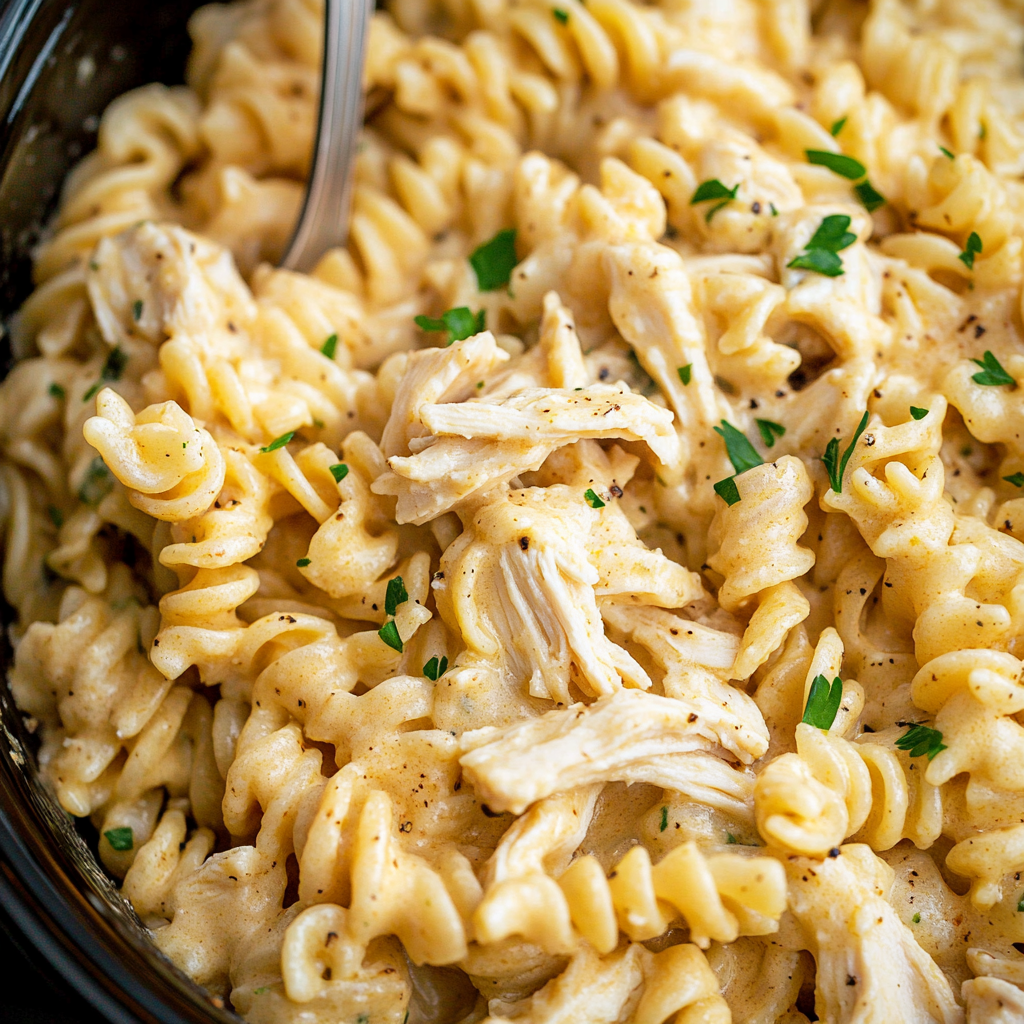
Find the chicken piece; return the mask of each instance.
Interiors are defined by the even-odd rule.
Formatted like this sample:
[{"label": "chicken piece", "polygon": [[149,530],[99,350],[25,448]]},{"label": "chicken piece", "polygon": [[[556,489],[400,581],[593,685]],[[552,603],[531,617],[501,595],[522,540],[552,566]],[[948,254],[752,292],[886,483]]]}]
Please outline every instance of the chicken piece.
[{"label": "chicken piece", "polygon": [[[554,450],[584,438],[620,438],[645,442],[663,464],[674,461],[678,444],[670,412],[629,391],[628,386],[596,384],[586,388],[524,388],[508,395],[503,387],[493,396],[471,397],[489,373],[507,359],[488,331],[442,349],[419,352],[409,358],[408,368],[397,393],[381,445],[390,469],[372,485],[375,493],[397,496],[397,522],[422,524],[459,505],[467,498],[505,483],[521,473],[537,469]],[[550,376],[574,379],[568,370]]]},{"label": "chicken piece", "polygon": [[540,717],[500,729],[492,727],[471,731],[461,738],[466,752],[460,759],[465,774],[482,800],[494,809],[518,814],[537,800],[559,791],[592,783],[623,780],[636,781],[643,765],[655,758],[698,750],[731,755],[748,763],[767,748],[767,738],[757,741],[758,731],[748,723],[747,729],[734,713],[711,700],[661,697],[632,690],[622,690],[591,705],[551,711]]},{"label": "chicken piece", "polygon": [[982,977],[963,982],[961,990],[966,1011],[968,1024],[1017,1024],[1024,1019],[1024,994],[1018,987],[1000,979],[988,977]]},{"label": "chicken piece", "polygon": [[817,965],[815,1007],[818,1018],[831,1024],[886,1024],[897,1020],[904,1024],[962,1024],[965,1015],[956,1002],[948,980],[901,921],[887,900],[894,872],[865,845],[853,844],[840,847],[840,855],[819,861],[801,857],[786,857],[790,908],[804,932]]}]

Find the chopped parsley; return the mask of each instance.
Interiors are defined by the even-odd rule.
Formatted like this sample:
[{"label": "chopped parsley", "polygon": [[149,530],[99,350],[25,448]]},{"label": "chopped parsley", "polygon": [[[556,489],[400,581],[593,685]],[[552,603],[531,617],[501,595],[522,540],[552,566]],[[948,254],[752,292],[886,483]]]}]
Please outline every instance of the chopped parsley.
[{"label": "chopped parsley", "polygon": [[138,299],[133,302],[132,309],[133,320],[138,323],[141,318],[144,306],[143,300]]},{"label": "chopped parsley", "polygon": [[668,828],[668,806],[661,806],[661,814],[660,831],[663,832]]},{"label": "chopped parsley", "polygon": [[872,184],[866,179],[854,186],[854,191],[864,207],[868,212],[872,212],[885,204],[886,200],[884,196],[876,190]]},{"label": "chopped parsley", "polygon": [[414,318],[415,323],[423,330],[429,332],[448,332],[448,344],[467,338],[484,330],[486,322],[486,310],[480,309],[475,316],[468,307],[458,307],[445,311],[438,319],[421,315]]},{"label": "chopped parsley", "polygon": [[513,270],[518,261],[515,248],[516,229],[504,229],[496,234],[492,239],[476,248],[468,259],[474,270],[480,291],[493,291],[508,284]]},{"label": "chopped parsley", "polygon": [[92,507],[98,506],[105,496],[113,489],[114,483],[113,478],[101,457],[97,456],[90,463],[83,481],[78,490],[78,497],[83,503]]},{"label": "chopped parsley", "polygon": [[556,20],[563,25],[567,24],[569,19],[569,13],[563,9],[559,8],[552,8],[552,13]]},{"label": "chopped parsley", "polygon": [[385,644],[399,653],[403,653],[403,642],[396,626],[395,622],[392,620],[385,623],[378,632],[378,635]]},{"label": "chopped parsley", "polygon": [[423,667],[423,675],[433,681],[437,681],[447,671],[448,665],[448,660],[446,656],[442,656],[439,661],[438,656],[433,656]]},{"label": "chopped parsley", "polygon": [[717,482],[713,486],[716,493],[725,501],[727,505],[731,506],[737,503],[741,500],[735,480],[735,477],[729,477]]},{"label": "chopped parsley", "polygon": [[972,359],[974,363],[980,367],[982,372],[976,373],[970,378],[976,383],[983,386],[1001,386],[1005,385],[1014,386],[1016,382],[1012,376],[1005,370],[998,360],[990,350],[986,350],[982,360]]},{"label": "chopped parsley", "polygon": [[388,582],[386,591],[385,604],[385,611],[387,615],[394,616],[399,605],[408,601],[409,596],[401,576],[397,576]]},{"label": "chopped parsley", "polygon": [[54,382],[49,385],[48,391],[49,395],[59,400],[63,400],[66,396],[66,392],[64,387],[57,383]]},{"label": "chopped parsley", "polygon": [[790,268],[808,270],[831,277],[837,277],[844,273],[842,261],[838,253],[856,241],[856,235],[848,231],[851,221],[850,216],[834,214],[825,217],[805,247],[805,252],[797,256],[786,265]]},{"label": "chopped parsley", "polygon": [[47,512],[50,519],[54,526],[59,529],[63,526],[64,520],[63,512],[56,506],[51,504],[47,508]]},{"label": "chopped parsley", "polygon": [[919,912],[915,912],[911,919],[913,924],[919,924],[921,920],[921,916]]},{"label": "chopped parsley", "polygon": [[259,448],[260,453],[270,453],[283,447],[289,443],[294,437],[295,431],[290,431],[274,439],[269,445]]},{"label": "chopped parsley", "polygon": [[734,845],[738,843],[736,836],[730,832],[727,832],[726,839],[726,843],[729,845]]},{"label": "chopped parsley", "polygon": [[765,445],[769,448],[773,447],[775,440],[780,439],[786,432],[786,428],[780,424],[773,421],[762,419],[755,419],[760,435]]},{"label": "chopped parsley", "polygon": [[827,151],[807,149],[805,153],[808,162],[814,165],[824,166],[833,172],[850,180],[858,180],[866,175],[866,167],[855,159],[844,154]]},{"label": "chopped parsley", "polygon": [[709,224],[714,214],[736,198],[739,186],[739,182],[730,189],[717,179],[710,179],[701,183],[694,193],[690,201],[691,206],[703,202],[714,200],[718,200],[715,206],[711,208],[705,217],[705,221]]},{"label": "chopped parsley", "polygon": [[688,385],[690,383],[692,375],[692,364],[688,364],[677,369],[678,374],[681,381],[684,386]]},{"label": "chopped parsley", "polygon": [[268,986],[262,986],[253,990],[253,995],[260,995],[270,991],[272,987]]},{"label": "chopped parsley", "polygon": [[1018,912],[1024,912],[1024,894],[1023,892],[1018,902],[1017,909]]},{"label": "chopped parsley", "polygon": [[847,122],[848,118],[846,115],[834,121],[830,129],[830,133],[834,138],[840,133]]},{"label": "chopped parsley", "polygon": [[344,463],[338,463],[329,467],[331,473],[336,483],[340,483],[349,473],[349,467]]},{"label": "chopped parsley", "polygon": [[311,559],[307,557],[297,559],[296,564],[297,567],[302,568],[309,566],[311,563]]},{"label": "chopped parsley", "polygon": [[927,756],[929,762],[943,750],[948,749],[942,742],[942,732],[923,725],[911,723],[897,723],[909,726],[908,731],[896,741],[896,745],[900,750],[909,751],[911,757]]},{"label": "chopped parsley", "polygon": [[337,333],[332,333],[324,342],[320,350],[323,355],[329,359],[333,360],[335,356],[338,339]]},{"label": "chopped parsley", "polygon": [[750,469],[763,464],[763,460],[746,436],[731,424],[723,419],[721,425],[713,428],[724,440],[728,455],[737,475]]},{"label": "chopped parsley", "polygon": [[969,269],[973,270],[975,256],[983,251],[983,246],[980,237],[977,233],[972,231],[968,237],[964,250],[958,255],[958,259]]},{"label": "chopped parsley", "polygon": [[838,438],[832,438],[828,443],[822,460],[827,470],[831,487],[837,494],[842,492],[842,485],[847,465],[869,419],[869,413],[865,411],[849,445],[843,454],[841,460],[839,453],[840,443]]},{"label": "chopped parsley", "polygon": [[124,826],[111,829],[104,832],[104,836],[113,850],[123,852],[133,849],[134,843],[133,829],[129,826]]},{"label": "chopped parsley", "polygon": [[945,147],[941,145],[938,147],[941,153],[951,160],[955,160],[955,155],[951,151]]},{"label": "chopped parsley", "polygon": [[922,408],[910,406],[910,414],[914,420],[918,421],[928,416],[929,410]]},{"label": "chopped parsley", "polygon": [[89,388],[83,397],[83,402],[92,398],[103,387],[103,382],[119,380],[129,359],[120,347],[115,347],[108,355],[100,371],[100,379]]},{"label": "chopped parsley", "polygon": [[588,505],[594,509],[605,507],[606,503],[600,498],[592,488],[588,488],[584,493],[584,497]]},{"label": "chopped parsley", "polygon": [[1003,476],[1003,480],[1010,483],[1019,488],[1024,487],[1024,472],[1018,472],[1008,476]]},{"label": "chopped parsley", "polygon": [[819,674],[812,682],[801,722],[826,731],[834,724],[842,700],[843,684],[839,677],[835,677],[830,686],[826,676]]},{"label": "chopped parsley", "polygon": [[769,207],[771,216],[776,217],[778,216],[778,211],[773,202],[769,202]]}]

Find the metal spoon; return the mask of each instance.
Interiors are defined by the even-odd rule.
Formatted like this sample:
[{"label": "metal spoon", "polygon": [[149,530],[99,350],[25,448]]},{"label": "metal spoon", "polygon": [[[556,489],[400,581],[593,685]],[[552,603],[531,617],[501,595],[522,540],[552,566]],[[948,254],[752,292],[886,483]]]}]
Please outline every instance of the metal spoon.
[{"label": "metal spoon", "polygon": [[318,128],[304,204],[295,230],[281,265],[288,269],[308,272],[328,249],[344,244],[347,236],[353,159],[363,112],[362,78],[365,48],[372,0],[325,0],[325,38]]}]

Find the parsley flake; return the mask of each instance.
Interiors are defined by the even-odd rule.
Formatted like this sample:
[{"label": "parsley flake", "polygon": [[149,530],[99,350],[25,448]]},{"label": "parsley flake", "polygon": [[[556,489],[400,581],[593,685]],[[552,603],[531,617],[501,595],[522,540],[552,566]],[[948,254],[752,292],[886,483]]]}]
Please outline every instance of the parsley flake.
[{"label": "parsley flake", "polygon": [[929,410],[922,408],[910,406],[910,414],[914,420],[918,421],[928,416]]},{"label": "parsley flake", "polygon": [[778,216],[778,211],[773,202],[769,202],[769,209],[770,207],[771,216],[776,217]]},{"label": "parsley flake", "polygon": [[801,722],[826,731],[834,724],[842,700],[843,684],[839,677],[834,678],[830,686],[826,676],[818,674],[812,682]]},{"label": "parsley flake", "polygon": [[273,440],[270,444],[259,449],[260,453],[270,453],[283,447],[289,443],[294,437],[295,431],[290,431]]},{"label": "parsley flake", "polygon": [[513,270],[518,261],[515,248],[516,229],[504,229],[496,234],[492,239],[478,247],[469,257],[469,261],[475,272],[480,291],[493,291],[508,284]]},{"label": "parsley flake", "polygon": [[303,568],[309,566],[311,563],[311,559],[307,557],[301,558],[296,561],[296,567]]},{"label": "parsley flake", "polygon": [[808,162],[814,165],[824,166],[833,172],[850,180],[856,180],[866,176],[866,169],[864,165],[855,159],[844,154],[827,151],[807,149],[805,153]]},{"label": "parsley flake", "polygon": [[385,644],[399,653],[403,653],[403,643],[395,623],[392,619],[384,624],[378,632],[378,635]]},{"label": "parsley flake", "polygon": [[132,309],[133,321],[138,322],[141,318],[144,306],[143,300],[138,299],[133,302]]},{"label": "parsley flake", "polygon": [[915,912],[911,919],[913,924],[919,924],[921,920],[921,916],[919,912]]},{"label": "parsley flake", "polygon": [[567,24],[569,19],[569,13],[563,9],[557,8],[553,8],[552,13],[556,20],[563,25]]},{"label": "parsley flake", "polygon": [[420,315],[414,318],[415,323],[423,330],[429,332],[448,332],[448,344],[467,338],[484,330],[486,321],[486,310],[479,310],[475,316],[468,307],[459,307],[445,311],[440,318],[432,318]]},{"label": "parsley flake", "polygon": [[741,500],[735,480],[735,476],[729,477],[717,482],[713,485],[715,492],[725,501],[727,505],[731,506],[737,503]]},{"label": "parsley flake", "polygon": [[945,147],[941,145],[938,147],[941,153],[951,160],[955,160],[955,155],[951,151]]},{"label": "parsley flake", "polygon": [[98,506],[105,496],[113,489],[114,481],[101,456],[97,456],[91,462],[78,492],[78,497],[83,503],[92,507]]},{"label": "parsley flake", "polygon": [[329,467],[331,473],[336,483],[340,483],[348,474],[350,468],[344,463],[338,463]]},{"label": "parsley flake", "polygon": [[338,339],[337,333],[332,333],[324,342],[320,350],[323,355],[329,359],[333,360],[335,356]]},{"label": "parsley flake", "polygon": [[975,364],[981,367],[982,372],[976,373],[970,378],[976,383],[983,386],[1001,386],[1005,385],[1014,386],[1016,382],[1012,376],[1005,370],[998,360],[990,350],[986,350],[982,360],[972,359]]},{"label": "parsley flake", "polygon": [[678,374],[681,381],[684,386],[688,385],[690,383],[692,375],[692,364],[688,364],[677,369]]},{"label": "parsley flake", "polygon": [[755,419],[760,435],[765,445],[769,448],[773,447],[775,440],[780,439],[786,432],[786,428],[780,424],[773,421],[762,419]]},{"label": "parsley flake", "polygon": [[668,806],[661,806],[661,819],[659,831],[664,832],[668,826]]},{"label": "parsley flake", "polygon": [[120,378],[129,358],[120,347],[116,347],[109,352],[100,372],[100,379],[89,388],[83,397],[83,402],[92,398],[102,387],[104,381],[116,381]]},{"label": "parsley flake", "polygon": [[59,529],[63,526],[64,518],[62,511],[56,505],[49,505],[47,508],[47,512],[50,519],[54,526]]},{"label": "parsley flake", "polygon": [[735,199],[739,188],[739,183],[728,189],[718,178],[705,180],[699,185],[691,198],[689,205],[695,205],[702,202],[712,200],[730,200]]},{"label": "parsley flake", "polygon": [[49,385],[48,391],[49,395],[59,400],[63,400],[66,396],[66,392],[64,387],[57,383],[54,382]]},{"label": "parsley flake", "polygon": [[1023,892],[1018,902],[1017,909],[1018,912],[1024,912],[1024,894]]},{"label": "parsley flake", "polygon": [[832,438],[828,443],[822,459],[828,473],[831,489],[837,493],[842,493],[842,484],[847,466],[858,441],[866,427],[869,417],[869,413],[865,411],[849,445],[843,454],[841,460],[839,454],[840,443],[838,438]]},{"label": "parsley flake", "polygon": [[873,212],[886,203],[885,197],[875,189],[873,185],[867,179],[854,186],[854,191],[865,208],[869,212]]},{"label": "parsley flake", "polygon": [[133,829],[129,826],[124,826],[111,829],[104,832],[104,836],[113,850],[123,852],[133,849],[134,843]]},{"label": "parsley flake", "polygon": [[723,419],[721,425],[713,428],[725,441],[727,453],[737,475],[762,464],[763,460],[751,443],[743,433]]},{"label": "parsley flake", "polygon": [[605,507],[606,503],[600,498],[592,488],[588,488],[584,493],[584,497],[588,505],[594,509]]},{"label": "parsley flake", "polygon": [[433,681],[437,681],[447,670],[448,666],[448,660],[446,656],[442,656],[439,661],[438,656],[433,656],[423,667],[423,675]]},{"label": "parsley flake", "polygon": [[736,836],[730,832],[727,832],[726,837],[726,843],[729,845],[734,845],[738,843]]},{"label": "parsley flake", "polygon": [[1019,488],[1024,488],[1024,472],[1018,472],[1008,476],[1003,476],[1003,480],[1010,483]]},{"label": "parsley flake", "polygon": [[844,273],[842,261],[838,253],[856,241],[856,235],[848,230],[852,219],[846,215],[830,215],[825,217],[805,247],[805,252],[797,256],[786,265],[790,268],[810,270],[825,276],[834,277],[840,276]]},{"label": "parsley flake", "polygon": [[270,986],[262,986],[253,990],[253,995],[260,995],[270,991],[271,990]]},{"label": "parsley flake", "polygon": [[397,576],[388,582],[386,591],[385,604],[385,611],[387,615],[394,616],[399,605],[408,601],[409,596],[401,576]]},{"label": "parsley flake", "polygon": [[911,757],[927,756],[929,762],[943,750],[948,749],[942,742],[942,732],[923,725],[911,723],[899,723],[909,726],[908,731],[896,741],[896,745],[900,750],[909,751]]},{"label": "parsley flake", "polygon": [[973,270],[975,256],[981,253],[983,249],[982,241],[977,233],[972,231],[967,240],[964,250],[958,255],[958,259],[969,269]]},{"label": "parsley flake", "polygon": [[834,121],[830,129],[830,134],[834,137],[840,133],[847,122],[848,118],[846,115]]}]

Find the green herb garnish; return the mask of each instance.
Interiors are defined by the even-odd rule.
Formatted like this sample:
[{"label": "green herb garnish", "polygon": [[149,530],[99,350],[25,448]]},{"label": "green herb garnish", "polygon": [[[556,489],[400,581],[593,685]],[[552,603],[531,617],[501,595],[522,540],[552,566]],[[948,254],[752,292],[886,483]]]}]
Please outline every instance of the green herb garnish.
[{"label": "green herb garnish", "polygon": [[941,145],[938,147],[941,153],[951,160],[955,160],[955,155],[951,151],[945,147]]},{"label": "green herb garnish", "polygon": [[569,19],[569,13],[563,9],[557,8],[553,8],[552,13],[556,20],[563,25],[567,24]]},{"label": "green herb garnish", "polygon": [[446,656],[442,656],[439,661],[438,656],[433,656],[423,667],[423,674],[432,681],[436,681],[447,671],[448,665],[448,660]]},{"label": "green herb garnish", "polygon": [[919,924],[921,920],[921,916],[919,912],[915,912],[911,919],[913,924]]},{"label": "green herb garnish", "polygon": [[111,829],[104,832],[104,836],[113,850],[123,852],[133,849],[134,842],[133,829],[129,826],[124,826]]},{"label": "green herb garnish", "polygon": [[480,291],[493,291],[508,284],[512,272],[518,261],[515,248],[516,229],[505,229],[500,231],[489,241],[479,246],[469,257],[469,261],[475,272]]},{"label": "green herb garnish", "polygon": [[270,444],[259,449],[260,453],[270,453],[283,447],[289,443],[294,437],[295,431],[290,431],[273,440]]},{"label": "green herb garnish", "polygon": [[408,600],[409,596],[401,576],[397,576],[388,582],[386,591],[385,604],[385,611],[387,615],[392,616],[396,614],[398,606]]},{"label": "green herb garnish", "polygon": [[584,493],[584,497],[588,505],[594,509],[605,507],[606,503],[600,498],[592,488],[588,488]]},{"label": "green herb garnish", "polygon": [[415,323],[422,329],[429,332],[448,332],[448,344],[467,338],[484,330],[486,321],[486,310],[481,310],[475,315],[466,307],[458,307],[446,311],[438,318],[432,318],[421,315],[414,318]]},{"label": "green herb garnish", "polygon": [[47,512],[50,519],[54,526],[59,529],[63,526],[64,520],[63,512],[57,507],[53,505],[49,505],[47,508]]},{"label": "green herb garnish", "polygon": [[378,632],[378,635],[385,644],[399,653],[403,653],[403,643],[397,628],[396,623],[392,620],[385,623]]},{"label": "green herb garnish", "polygon": [[1003,476],[1003,480],[1010,483],[1019,488],[1024,487],[1024,472],[1018,472],[1009,476]]},{"label": "green herb garnish", "polygon": [[855,159],[846,155],[827,151],[807,149],[805,153],[808,162],[814,165],[824,166],[835,173],[850,180],[856,180],[865,176],[866,172],[865,166]]},{"label": "green herb garnish", "polygon": [[830,129],[830,134],[834,137],[838,135],[847,122],[848,118],[846,115],[834,121]]},{"label": "green herb garnish", "polygon": [[739,183],[728,189],[719,179],[710,179],[701,183],[694,193],[690,201],[691,206],[705,201],[720,200],[704,217],[708,224],[716,213],[730,202],[735,199],[739,188]]},{"label": "green herb garnish", "polygon": [[83,481],[78,490],[78,497],[83,503],[92,507],[98,506],[105,496],[113,489],[114,483],[113,478],[101,457],[97,456],[91,461]]},{"label": "green herb garnish", "polygon": [[924,418],[928,415],[929,410],[911,406],[910,409],[910,414],[914,420],[918,421]]},{"label": "green herb garnish", "polygon": [[660,831],[663,832],[667,829],[668,823],[668,806],[661,806],[661,814]]},{"label": "green herb garnish", "polygon": [[133,321],[138,322],[141,318],[144,306],[143,301],[138,299],[133,302],[132,309]]},{"label": "green herb garnish", "polygon": [[83,402],[89,400],[101,389],[104,381],[116,381],[120,378],[129,358],[118,346],[110,351],[100,371],[100,379],[90,387],[83,397]]},{"label": "green herb garnish", "polygon": [[337,333],[332,333],[325,341],[320,349],[321,353],[329,359],[333,360],[335,356],[338,338]]},{"label": "green herb garnish", "polygon": [[328,467],[336,483],[340,483],[348,474],[350,468],[344,463],[339,463]]},{"label": "green herb garnish", "polygon": [[958,255],[958,259],[969,269],[973,270],[975,256],[981,253],[983,249],[982,241],[977,233],[972,231],[967,240],[964,250]]},{"label": "green herb garnish", "polygon": [[942,733],[923,725],[910,723],[898,723],[909,726],[908,731],[896,741],[896,745],[900,750],[909,751],[911,757],[927,755],[929,762],[943,750],[948,749],[942,742]]},{"label": "green herb garnish", "polygon": [[840,678],[836,676],[830,685],[825,676],[819,674],[812,682],[801,722],[826,731],[834,724],[842,700],[843,684]]},{"label": "green herb garnish", "polygon": [[66,392],[64,387],[57,383],[54,382],[49,385],[48,391],[49,395],[59,400],[63,400],[66,396]]},{"label": "green herb garnish", "polygon": [[1016,383],[1014,379],[1003,367],[998,360],[990,350],[986,350],[982,360],[972,359],[975,364],[981,367],[982,372],[976,373],[970,378],[976,383],[983,386],[1000,386],[1007,385],[1012,386]]},{"label": "green herb garnish", "polygon": [[838,438],[832,438],[828,443],[822,459],[828,473],[831,487],[837,494],[842,492],[842,484],[846,468],[857,443],[866,427],[869,417],[869,413],[865,411],[851,442],[842,456],[841,461],[839,454],[840,443]]},{"label": "green herb garnish", "polygon": [[859,183],[854,186],[854,191],[865,208],[869,212],[873,212],[886,203],[885,197],[874,188],[868,180]]},{"label": "green herb garnish", "polygon": [[684,386],[688,385],[690,383],[692,375],[692,364],[688,364],[677,369],[678,374],[681,381]]},{"label": "green herb garnish", "polygon": [[297,567],[302,568],[309,566],[311,563],[311,559],[307,557],[297,559],[296,564]]},{"label": "green herb garnish", "polygon": [[270,986],[262,986],[253,990],[253,995],[260,995],[270,991],[271,990]]},{"label": "green herb garnish", "polygon": [[806,251],[796,257],[787,264],[789,268],[810,270],[832,278],[844,274],[842,261],[837,253],[856,242],[856,235],[848,231],[852,219],[845,215],[830,215],[825,217],[805,247]]},{"label": "green herb garnish", "polygon": [[726,841],[727,845],[733,845],[738,843],[738,841],[734,834],[727,832]]},{"label": "green herb garnish", "polygon": [[780,439],[786,432],[786,428],[780,424],[773,421],[762,419],[755,419],[760,435],[765,445],[769,448],[773,447],[775,440]]},{"label": "green herb garnish", "polygon": [[721,425],[713,428],[725,441],[727,453],[737,475],[762,464],[763,460],[745,435],[726,420],[722,420]]},{"label": "green herb garnish", "polygon": [[735,480],[735,477],[729,477],[717,482],[713,485],[715,492],[725,501],[727,505],[731,506],[737,503],[741,500]]}]

